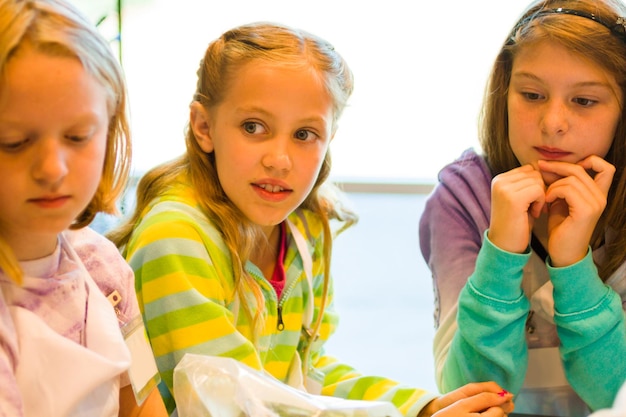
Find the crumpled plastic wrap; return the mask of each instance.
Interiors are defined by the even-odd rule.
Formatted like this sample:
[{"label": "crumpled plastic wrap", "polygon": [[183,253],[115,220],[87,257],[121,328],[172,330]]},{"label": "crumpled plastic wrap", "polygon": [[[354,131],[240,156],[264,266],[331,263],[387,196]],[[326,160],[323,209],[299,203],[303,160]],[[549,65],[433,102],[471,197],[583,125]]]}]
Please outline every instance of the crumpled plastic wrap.
[{"label": "crumpled plastic wrap", "polygon": [[291,387],[266,374],[253,369],[231,358],[190,354],[186,354],[174,370],[174,395],[177,405],[178,417],[402,417],[398,410],[391,403],[379,401],[367,401],[349,400],[309,394]]}]

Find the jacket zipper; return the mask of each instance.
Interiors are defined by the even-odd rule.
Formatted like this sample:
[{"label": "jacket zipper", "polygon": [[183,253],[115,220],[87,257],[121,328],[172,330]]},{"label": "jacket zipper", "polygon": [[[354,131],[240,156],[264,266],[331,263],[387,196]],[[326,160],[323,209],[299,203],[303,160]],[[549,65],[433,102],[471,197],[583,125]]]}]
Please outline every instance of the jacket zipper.
[{"label": "jacket zipper", "polygon": [[284,330],[284,324],[282,316],[282,305],[279,305],[277,308],[277,330],[280,331]]},{"label": "jacket zipper", "polygon": [[290,285],[284,289],[280,299],[277,306],[277,330],[281,331],[284,330],[284,324],[282,314],[283,304],[288,295],[293,289],[297,283],[299,279],[294,279]]},{"label": "jacket zipper", "polygon": [[282,315],[282,310],[284,301],[289,293],[293,290],[298,281],[297,279],[293,280],[291,284],[288,287],[284,288],[281,298],[278,300],[277,294],[273,286],[265,278],[254,273],[250,272],[257,280],[265,284],[269,284],[269,286],[274,293],[277,299],[277,325],[276,327],[278,331],[283,331],[285,326]]}]

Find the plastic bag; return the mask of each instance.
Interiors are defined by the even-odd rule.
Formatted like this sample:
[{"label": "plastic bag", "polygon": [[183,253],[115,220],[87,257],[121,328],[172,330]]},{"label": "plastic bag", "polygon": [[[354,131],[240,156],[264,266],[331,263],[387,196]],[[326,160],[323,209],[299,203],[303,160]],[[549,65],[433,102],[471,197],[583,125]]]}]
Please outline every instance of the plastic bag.
[{"label": "plastic bag", "polygon": [[269,375],[253,369],[231,358],[190,354],[186,354],[174,370],[174,393],[179,417],[402,417],[398,410],[390,402],[372,401],[348,400],[324,396],[312,395],[288,386]]}]

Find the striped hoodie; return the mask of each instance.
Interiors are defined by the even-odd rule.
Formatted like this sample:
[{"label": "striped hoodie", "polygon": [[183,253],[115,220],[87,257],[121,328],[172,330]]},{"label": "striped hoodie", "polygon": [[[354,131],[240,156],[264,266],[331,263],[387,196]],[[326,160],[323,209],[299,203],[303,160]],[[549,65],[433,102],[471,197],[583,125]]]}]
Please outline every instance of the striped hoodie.
[{"label": "striped hoodie", "polygon": [[[288,219],[304,237],[312,260],[312,289],[303,269],[303,260],[291,230],[287,228],[287,250],[284,263],[287,281],[281,298],[277,299],[276,292],[257,266],[248,261],[245,270],[255,278],[265,298],[265,306],[258,306],[252,293],[244,295],[253,311],[263,310],[264,325],[260,335],[253,341],[251,322],[233,296],[234,282],[231,258],[219,230],[200,209],[193,191],[189,185],[182,182],[166,194],[156,199],[146,208],[123,252],[135,273],[137,295],[147,331],[162,379],[160,390],[169,412],[173,412],[176,406],[173,396],[173,370],[186,353],[232,357],[256,369],[265,371],[287,384],[298,371],[306,340],[303,330],[303,316],[313,302],[313,320],[316,320],[323,292],[323,275],[324,263],[322,258],[323,232],[321,220],[308,210],[296,210]],[[323,382],[321,394],[350,399],[392,401],[405,416],[414,416],[436,396],[421,389],[404,387],[389,379],[361,375],[351,367],[324,353],[324,344],[337,327],[338,319],[332,304],[333,291],[331,282],[319,337],[311,348],[311,368],[307,373],[318,375]]]}]

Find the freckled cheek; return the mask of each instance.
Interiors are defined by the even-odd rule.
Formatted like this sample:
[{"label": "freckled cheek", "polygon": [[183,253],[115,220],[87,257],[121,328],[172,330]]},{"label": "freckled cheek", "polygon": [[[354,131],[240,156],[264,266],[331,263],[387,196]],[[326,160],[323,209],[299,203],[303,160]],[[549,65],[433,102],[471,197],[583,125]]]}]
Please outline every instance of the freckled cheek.
[{"label": "freckled cheek", "polygon": [[509,111],[507,123],[508,129],[508,136],[511,143],[515,142],[520,135],[520,128],[521,124],[518,116],[512,112],[512,108]]},{"label": "freckled cheek", "polygon": [[529,162],[527,157],[525,155],[529,147],[525,139],[528,135],[520,129],[520,126],[516,123],[511,124],[511,120],[509,123],[509,144],[514,155],[518,162],[522,165]]},{"label": "freckled cheek", "polygon": [[513,103],[509,105],[508,112],[508,116],[509,130],[513,127],[518,131],[535,127],[539,127],[539,121],[537,115],[518,104]]},{"label": "freckled cheek", "polygon": [[541,129],[539,120],[537,115],[523,109],[518,106],[510,106],[508,113],[508,133],[511,144],[516,143],[522,145],[530,141],[537,136],[539,130]]},{"label": "freckled cheek", "polygon": [[[583,152],[584,154],[589,155],[593,154],[605,158],[612,145],[616,131],[616,127],[614,128],[609,127],[611,123],[607,121],[607,123],[594,123],[589,125],[584,135],[585,139],[581,141],[580,146],[586,148]],[[598,126],[605,126],[605,129],[598,129]]]},{"label": "freckled cheek", "polygon": [[600,156],[601,158],[605,158],[609,151],[612,143],[612,139],[608,140],[607,140],[605,145],[601,147],[596,147],[596,149],[592,149],[589,153],[590,154],[594,154]]}]

